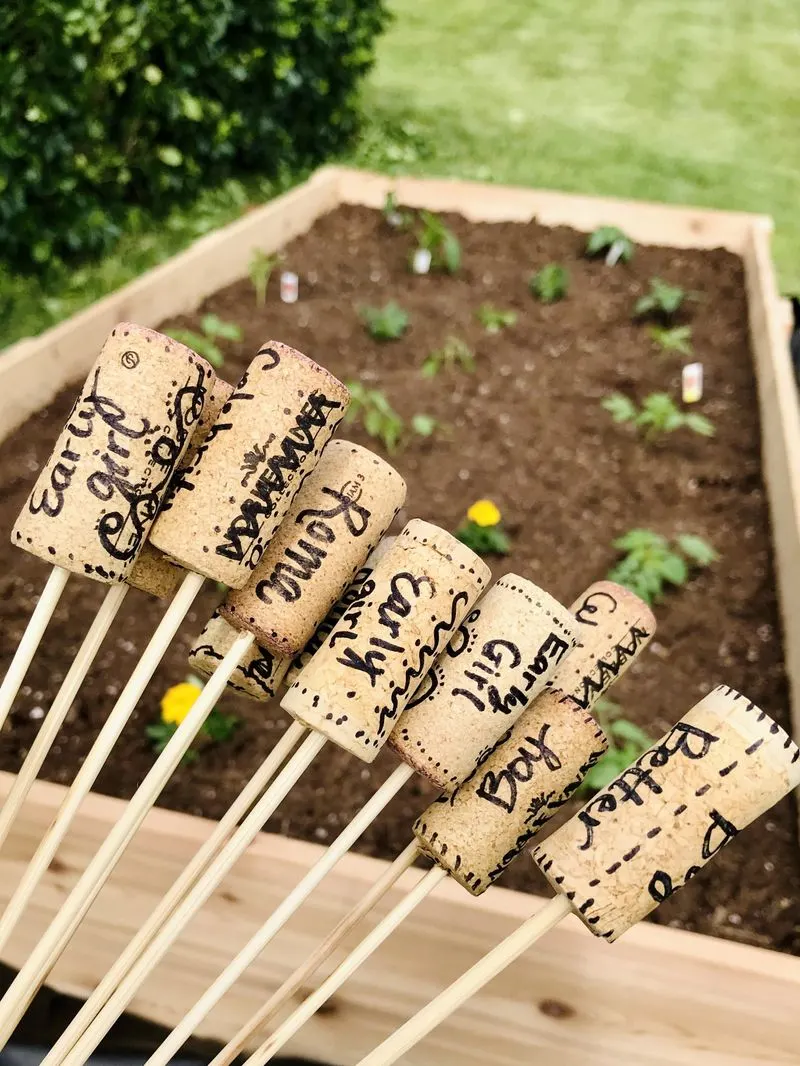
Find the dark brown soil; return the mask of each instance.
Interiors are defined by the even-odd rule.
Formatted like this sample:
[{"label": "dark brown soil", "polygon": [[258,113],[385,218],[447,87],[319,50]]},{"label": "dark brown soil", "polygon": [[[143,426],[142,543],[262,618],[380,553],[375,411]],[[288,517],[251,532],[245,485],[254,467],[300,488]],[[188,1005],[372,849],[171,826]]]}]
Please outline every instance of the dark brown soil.
[{"label": "dark brown soil", "polygon": [[[245,280],[212,297],[180,325],[194,328],[208,310],[242,325],[244,340],[231,348],[225,373],[233,381],[260,343],[271,336],[299,347],[339,376],[383,389],[404,419],[424,411],[447,426],[435,441],[415,441],[395,459],[410,488],[406,513],[454,529],[472,500],[487,496],[499,503],[513,538],[514,552],[495,567],[496,575],[513,570],[539,583],[566,604],[615,562],[611,541],[632,527],[702,534],[720,551],[721,560],[657,607],[660,631],[643,660],[612,692],[627,716],[658,736],[714,685],[725,681],[790,727],[767,509],[760,469],[759,431],[741,263],[726,251],[698,252],[639,247],[632,265],[613,268],[581,258],[584,237],[564,228],[549,230],[535,224],[472,225],[457,217],[448,219],[463,244],[464,268],[457,277],[414,277],[405,270],[410,238],[388,230],[378,212],[342,207],[286,249],[285,265],[300,274],[300,302],[284,306],[274,277],[265,309],[256,309],[251,284]],[[787,799],[747,831],[656,915],[658,921],[759,945],[800,952],[800,859],[793,802]],[[718,427],[713,441],[682,433],[648,448],[613,423],[598,401],[618,389],[640,400],[653,390],[678,391],[681,358],[656,354],[642,325],[631,322],[631,307],[653,274],[701,294],[685,315],[706,373],[706,399],[699,407]],[[44,775],[61,783],[71,780],[164,607],[133,592],[74,706],[68,729],[49,758]],[[177,773],[161,798],[167,807],[218,817],[288,723],[281,710],[230,697],[225,704],[244,720],[233,743],[209,750]],[[394,765],[389,752],[368,768],[342,752],[327,751],[270,821],[267,829],[324,843],[348,820]],[[67,591],[0,744],[0,766],[15,770],[36,732],[35,708],[47,708],[105,590],[76,578]],[[153,761],[143,727],[156,716],[161,693],[186,674],[185,654],[219,595],[210,585],[167,656],[97,788],[128,797]],[[71,396],[63,396],[0,447],[0,528],[8,531],[69,409]],[[2,663],[10,659],[46,575],[46,566],[3,541],[0,546]],[[408,842],[411,822],[433,795],[428,785],[414,782],[364,836],[360,851],[391,858]],[[359,322],[357,306],[382,304],[395,299],[412,314],[412,327],[401,340],[380,345],[370,339]],[[452,334],[464,338],[477,354],[477,373],[448,372],[424,383],[418,372],[424,357]],[[528,295],[527,277],[550,260],[568,264],[573,279],[567,301],[544,307]],[[518,324],[499,335],[486,335],[473,313],[484,300],[518,311]],[[503,878],[504,885],[535,891],[544,887],[524,857]],[[361,428],[348,427],[347,434],[369,445]]]}]

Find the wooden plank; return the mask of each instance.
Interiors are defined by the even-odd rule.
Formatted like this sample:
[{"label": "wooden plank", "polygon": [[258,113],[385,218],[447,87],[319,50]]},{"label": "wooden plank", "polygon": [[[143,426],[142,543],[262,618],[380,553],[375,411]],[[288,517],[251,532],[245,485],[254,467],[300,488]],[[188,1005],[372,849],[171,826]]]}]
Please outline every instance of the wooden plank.
[{"label": "wooden plank", "polygon": [[527,222],[534,218],[546,226],[566,225],[583,232],[590,232],[602,224],[619,225],[635,242],[676,247],[707,248],[724,247],[739,254],[743,253],[751,227],[756,219],[768,222],[763,216],[682,206],[574,195],[559,192],[446,179],[395,178],[343,168],[339,171],[341,179],[341,197],[344,202],[376,208],[382,207],[387,191],[394,190],[401,204],[436,211],[457,211],[472,221],[496,222],[505,221]]},{"label": "wooden plank", "polygon": [[800,579],[800,405],[789,355],[785,303],[781,300],[770,252],[770,231],[764,226],[754,225],[744,255],[751,338],[758,388],[762,441],[762,466],[770,507],[778,589],[783,627],[784,660],[790,687],[795,739],[800,740],[800,604],[797,596]]},{"label": "wooden plank", "polygon": [[122,319],[153,327],[165,319],[193,310],[209,295],[245,275],[254,249],[272,252],[305,231],[338,202],[339,173],[335,168],[323,168],[306,182],[238,220],[196,241],[189,248],[37,337],[24,339],[0,354],[0,439],[8,435],[32,414],[51,401],[63,387],[80,381],[86,374],[109,331]]},{"label": "wooden plank", "polygon": [[[651,925],[640,926],[612,947],[596,940],[576,921],[565,922],[403,1060],[411,1066],[514,1066],[535,1060],[567,1066],[611,1066],[634,1061],[643,1066],[776,1066],[798,1061],[793,1018],[800,995],[800,966],[796,958]],[[322,1061],[354,1062],[544,902],[499,888],[476,900],[448,882],[414,914],[294,1041],[288,1051]],[[322,851],[314,845],[263,834],[137,996],[132,1009],[153,1020],[173,1025]],[[83,996],[91,989],[211,828],[205,820],[159,810],[152,812],[55,971],[51,983],[60,990]],[[226,1039],[322,937],[384,867],[377,861],[351,855],[339,865],[280,937],[207,1019],[201,1034]],[[121,802],[92,794],[85,803],[73,831],[32,902],[28,918],[8,947],[3,960],[18,966],[122,808]],[[63,787],[38,782],[0,858],[0,903],[6,899],[63,796]],[[380,909],[382,914],[419,875],[411,872]],[[6,792],[10,778],[0,774],[0,797]]]}]

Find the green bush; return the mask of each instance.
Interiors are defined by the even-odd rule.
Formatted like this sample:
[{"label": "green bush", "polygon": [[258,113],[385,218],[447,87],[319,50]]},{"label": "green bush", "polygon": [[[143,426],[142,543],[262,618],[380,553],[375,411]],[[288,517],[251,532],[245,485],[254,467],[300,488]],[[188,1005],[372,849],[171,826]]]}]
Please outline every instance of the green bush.
[{"label": "green bush", "polygon": [[0,5],[0,218],[0,247],[11,262],[24,266],[108,250],[131,211],[158,214],[235,173],[272,174],[312,164],[344,146],[355,130],[357,84],[373,63],[373,42],[388,17],[380,0],[67,0],[34,0]]}]

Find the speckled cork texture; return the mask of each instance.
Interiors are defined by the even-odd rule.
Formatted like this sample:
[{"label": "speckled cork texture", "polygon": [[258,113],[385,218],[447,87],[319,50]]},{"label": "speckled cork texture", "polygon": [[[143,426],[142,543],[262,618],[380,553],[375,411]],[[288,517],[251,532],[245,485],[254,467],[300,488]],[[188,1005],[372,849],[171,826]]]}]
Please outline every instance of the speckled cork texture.
[{"label": "speckled cork texture", "polygon": [[536,585],[512,573],[496,581],[460,625],[453,639],[425,676],[389,740],[389,744],[404,761],[441,788],[449,792],[468,777],[500,736],[515,722],[575,645],[574,635],[578,625],[567,609]]},{"label": "speckled cork texture", "polygon": [[[275,696],[290,664],[290,659],[276,657],[269,651],[254,644],[245,654],[229,679],[228,684],[232,689],[255,700],[266,701]],[[196,641],[189,654],[189,666],[205,678],[212,675],[240,633],[215,612]]]},{"label": "speckled cork texture", "polygon": [[184,567],[233,588],[243,588],[261,560],[264,551],[287,512],[306,475],[315,467],[322,450],[347,409],[350,394],[342,383],[303,354],[279,342],[270,341],[262,347],[233,392],[174,495],[166,503],[150,535],[153,545]]},{"label": "speckled cork texture", "polygon": [[548,681],[548,686],[558,689],[570,697],[578,709],[589,710],[612,684],[622,676],[649,642],[656,629],[655,617],[647,604],[628,589],[609,581],[599,581],[590,586],[583,595],[571,605],[570,611],[577,622],[577,645]]},{"label": "speckled cork texture", "polygon": [[343,440],[333,440],[326,446],[315,469],[306,478],[281,525],[267,547],[257,569],[243,589],[229,593],[219,613],[237,629],[252,632],[260,644],[277,655],[294,656],[303,649],[388,528],[405,499],[406,484],[394,468],[367,449]]},{"label": "speckled cork texture", "polygon": [[127,579],[164,498],[169,481],[189,446],[191,435],[201,416],[213,369],[188,348],[155,331],[124,322],[112,330],[84,384],[64,428],[13,529],[11,542],[51,563],[102,582],[119,583]]},{"label": "speckled cork texture", "polygon": [[800,751],[784,730],[744,696],[722,685],[701,701],[670,731],[534,852],[534,860],[554,887],[567,896],[576,914],[595,935],[613,942],[693,877],[725,844],[800,783]]},{"label": "speckled cork texture", "polygon": [[583,777],[607,748],[607,739],[590,713],[576,708],[571,700],[557,689],[544,691],[489,751],[470,777],[449,796],[444,793],[417,821],[412,829],[422,849],[444,867],[458,883],[474,895],[482,894],[578,787]]},{"label": "speckled cork texture", "polygon": [[[147,540],[144,544],[127,579],[128,584],[139,590],[162,599],[171,598],[177,590],[186,572],[168,559]],[[179,466],[170,481],[165,499],[169,499],[182,479],[186,470],[190,468],[197,452],[233,391],[233,386],[214,375],[209,384],[203,412],[191,437],[189,446]]]},{"label": "speckled cork texture", "polygon": [[282,706],[305,725],[319,731],[366,762],[372,762],[391,732],[423,675],[487,585],[490,569],[470,550],[445,531],[418,519],[407,525],[362,588],[361,596],[347,611],[282,701]]},{"label": "speckled cork texture", "polygon": [[374,548],[341,597],[331,609],[302,651],[295,656],[284,682],[289,688],[294,684],[302,671],[319,649],[350,607],[360,598],[363,586],[379,562],[395,542],[396,537],[386,536]]}]

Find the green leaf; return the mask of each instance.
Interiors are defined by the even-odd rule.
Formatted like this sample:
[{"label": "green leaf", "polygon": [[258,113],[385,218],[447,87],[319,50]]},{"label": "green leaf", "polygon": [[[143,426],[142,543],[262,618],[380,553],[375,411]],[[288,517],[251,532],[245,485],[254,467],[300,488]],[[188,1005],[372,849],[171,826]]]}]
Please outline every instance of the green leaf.
[{"label": "green leaf", "polygon": [[692,327],[687,325],[669,328],[660,327],[655,325],[648,328],[648,333],[654,342],[664,351],[675,351],[687,357],[693,355],[693,347],[691,342],[692,332]]},{"label": "green leaf", "polygon": [[660,568],[661,576],[672,584],[677,586],[681,586],[685,584],[688,578],[688,568],[684,560],[678,554],[670,553],[663,558]]},{"label": "green leaf", "polygon": [[437,421],[433,417],[423,414],[415,414],[411,419],[411,426],[415,433],[424,437],[429,437],[434,433],[438,425]]},{"label": "green leaf", "polygon": [[718,560],[720,556],[712,546],[702,537],[692,534],[681,534],[676,538],[679,548],[691,561],[695,566],[704,567]]},{"label": "green leaf", "polygon": [[425,379],[430,379],[436,376],[440,368],[439,362],[435,357],[435,353],[425,359],[421,368],[421,374]]},{"label": "green leaf", "polygon": [[159,146],[156,150],[157,157],[166,165],[173,168],[180,166],[183,161],[183,155],[177,147],[171,146]]},{"label": "green leaf", "polygon": [[532,276],[529,281],[529,289],[540,301],[547,304],[559,301],[567,295],[569,284],[569,274],[566,268],[556,263],[550,263],[545,266],[537,273]]},{"label": "green leaf", "polygon": [[615,423],[622,423],[632,421],[635,419],[637,412],[635,405],[629,398],[620,393],[614,393],[601,400],[601,406],[610,413]]},{"label": "green leaf", "polygon": [[715,434],[715,428],[712,422],[706,417],[696,413],[689,413],[685,415],[683,420],[686,426],[697,434],[707,437],[713,437]]},{"label": "green leaf", "polygon": [[594,257],[607,252],[606,260],[609,266],[619,262],[629,262],[633,257],[635,248],[633,242],[616,226],[601,226],[588,236],[586,247],[586,253],[589,258]]},{"label": "green leaf", "polygon": [[143,76],[148,83],[153,86],[157,85],[163,80],[163,74],[160,68],[151,63],[144,67]]},{"label": "green leaf", "polygon": [[395,301],[391,301],[381,308],[364,306],[360,311],[361,316],[370,335],[376,340],[389,340],[398,339],[406,330],[410,321],[410,316]]},{"label": "green leaf", "polygon": [[442,254],[447,271],[452,274],[457,272],[460,267],[461,261],[461,247],[459,241],[448,229],[443,236],[442,241]]},{"label": "green leaf", "polygon": [[211,313],[204,316],[201,320],[201,327],[206,334],[215,337],[220,337],[227,340],[238,341],[242,339],[242,330],[237,324],[223,320],[215,314]]}]

